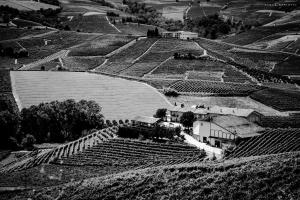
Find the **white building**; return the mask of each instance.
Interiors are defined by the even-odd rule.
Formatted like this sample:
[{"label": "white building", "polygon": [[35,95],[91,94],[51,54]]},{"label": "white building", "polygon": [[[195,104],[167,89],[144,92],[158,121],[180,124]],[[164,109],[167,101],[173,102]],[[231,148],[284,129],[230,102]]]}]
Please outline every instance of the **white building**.
[{"label": "white building", "polygon": [[241,117],[233,116],[215,116],[217,117],[212,117],[210,121],[195,121],[193,125],[193,132],[194,136],[197,140],[211,145],[220,148],[222,148],[232,144],[234,144],[234,140],[238,137],[242,138],[246,138],[253,137],[259,135],[259,132],[265,129],[254,123],[250,122],[246,119]]},{"label": "white building", "polygon": [[162,37],[167,38],[175,38],[185,40],[189,40],[198,38],[198,33],[194,32],[182,31],[171,32],[167,31],[169,32],[162,32]]}]

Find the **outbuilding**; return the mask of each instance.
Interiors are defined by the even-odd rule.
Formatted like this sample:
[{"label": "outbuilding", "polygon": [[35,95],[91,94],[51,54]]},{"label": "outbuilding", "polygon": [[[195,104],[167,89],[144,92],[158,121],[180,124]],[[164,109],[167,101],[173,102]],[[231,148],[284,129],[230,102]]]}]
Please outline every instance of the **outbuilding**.
[{"label": "outbuilding", "polygon": [[210,121],[195,121],[193,124],[193,135],[197,140],[211,145],[216,147],[221,148],[234,144],[236,138],[240,137],[241,138],[248,138],[260,135],[260,132],[265,129],[254,123],[249,121],[245,118],[236,116],[215,116],[210,119]]}]

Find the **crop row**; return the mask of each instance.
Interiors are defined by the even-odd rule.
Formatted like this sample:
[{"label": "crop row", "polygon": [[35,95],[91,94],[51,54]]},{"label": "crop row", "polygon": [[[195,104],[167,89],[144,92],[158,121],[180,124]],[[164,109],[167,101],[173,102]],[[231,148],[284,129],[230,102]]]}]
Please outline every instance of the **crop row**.
[{"label": "crop row", "polygon": [[300,151],[300,129],[270,129],[265,131],[259,136],[254,137],[236,147],[229,157],[232,158],[255,156],[281,153],[293,151]]},{"label": "crop row", "polygon": [[12,162],[8,163],[4,166],[2,168],[0,172],[2,173],[6,172],[10,172],[22,170],[29,168],[34,167],[43,163],[48,163],[54,160],[59,159],[63,157],[69,157],[72,155],[77,154],[93,146],[108,140],[115,137],[115,134],[117,130],[116,126],[110,128],[104,129],[100,131],[92,133],[86,136],[74,141],[61,145],[56,148],[50,150],[40,151],[34,151],[27,155],[19,159]]},{"label": "crop row", "polygon": [[260,87],[256,85],[246,84],[236,84],[230,83],[214,82],[202,81],[198,81],[184,80],[186,81],[181,81],[177,82],[170,87],[181,93],[199,93],[227,95],[247,95],[259,89],[260,89]]},{"label": "crop row", "polygon": [[253,99],[272,107],[278,110],[283,111],[287,111],[300,110],[300,95],[298,91],[284,90],[276,89],[272,88],[268,88],[256,92],[251,94],[250,97]]},{"label": "crop row", "polygon": [[110,165],[134,165],[137,167],[142,168],[146,166],[152,166],[165,165],[166,163],[173,164],[177,164],[185,162],[192,162],[201,161],[204,155],[203,152],[194,147],[178,144],[163,144],[150,142],[134,141],[119,139],[113,139],[108,141],[97,145],[78,154],[56,161],[58,163],[70,165],[97,165],[101,166]]}]

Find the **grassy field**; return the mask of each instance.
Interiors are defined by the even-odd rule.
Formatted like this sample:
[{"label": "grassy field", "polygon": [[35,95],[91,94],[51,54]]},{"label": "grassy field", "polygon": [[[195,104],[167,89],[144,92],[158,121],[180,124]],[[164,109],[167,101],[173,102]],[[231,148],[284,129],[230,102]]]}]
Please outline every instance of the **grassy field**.
[{"label": "grassy field", "polygon": [[130,171],[113,175],[87,179],[81,182],[76,182],[66,185],[42,189],[37,190],[34,194],[30,192],[13,193],[3,194],[2,197],[6,199],[11,199],[22,196],[34,198],[56,198],[60,195],[60,199],[78,200],[81,199],[162,199],[194,199],[196,196],[202,199],[281,199],[296,199],[300,196],[297,184],[299,181],[298,165],[300,160],[299,152],[257,157],[252,157],[240,159],[234,159],[217,162],[208,162],[167,166],[156,168],[134,171]]},{"label": "grassy field", "polygon": [[71,48],[71,50],[69,54],[71,56],[104,56],[113,51],[119,48],[129,42],[135,39],[134,37],[117,35],[104,35],[96,38],[91,41],[86,42],[74,48]]},{"label": "grassy field", "polygon": [[107,20],[105,15],[90,15],[86,16],[82,15],[76,15],[78,16],[74,16],[72,20],[65,23],[71,28],[71,30],[75,31],[79,30],[81,32],[100,33],[113,34],[118,34],[119,32],[109,24],[108,20]]},{"label": "grassy field", "polygon": [[31,105],[36,105],[42,102],[47,102],[57,100],[73,99],[78,100],[84,99],[89,100],[95,100],[99,105],[103,107],[102,111],[105,117],[109,119],[131,119],[138,115],[152,116],[158,108],[168,107],[168,103],[163,96],[152,88],[143,83],[93,74],[77,72],[35,72],[16,71],[11,72],[15,85],[15,90],[19,97],[22,107],[28,107]]}]

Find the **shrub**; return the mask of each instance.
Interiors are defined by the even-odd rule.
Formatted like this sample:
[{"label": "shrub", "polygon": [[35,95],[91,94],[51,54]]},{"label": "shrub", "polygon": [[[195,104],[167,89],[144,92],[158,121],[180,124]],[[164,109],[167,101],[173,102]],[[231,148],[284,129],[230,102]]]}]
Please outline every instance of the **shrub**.
[{"label": "shrub", "polygon": [[22,143],[23,148],[27,149],[28,150],[33,150],[35,142],[36,142],[36,140],[33,135],[27,134],[25,138],[23,138]]},{"label": "shrub", "polygon": [[174,89],[170,88],[166,88],[163,90],[163,94],[166,96],[174,97],[178,97],[179,95],[179,93]]}]

